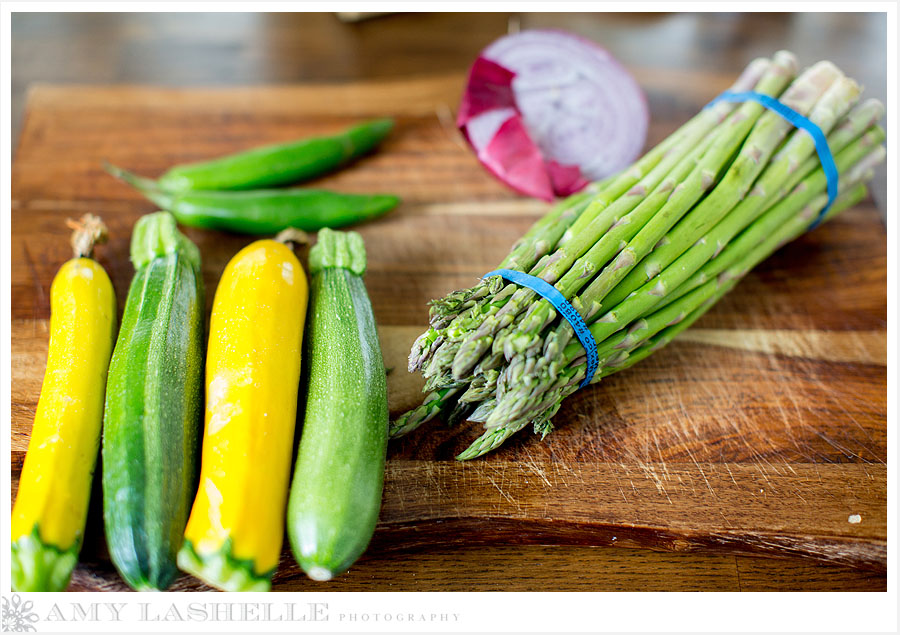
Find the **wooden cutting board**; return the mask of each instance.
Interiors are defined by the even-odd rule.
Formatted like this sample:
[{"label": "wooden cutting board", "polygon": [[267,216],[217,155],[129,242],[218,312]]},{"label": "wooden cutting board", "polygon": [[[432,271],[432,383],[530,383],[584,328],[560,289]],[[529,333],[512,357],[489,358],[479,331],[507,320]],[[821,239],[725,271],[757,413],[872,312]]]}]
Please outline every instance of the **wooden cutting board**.
[{"label": "wooden cutting board", "polygon": [[[477,425],[428,425],[390,446],[382,516],[372,547],[380,551],[441,551],[464,545],[590,545],[809,558],[884,573],[886,569],[886,246],[884,225],[869,201],[779,251],[672,345],[636,366],[570,398],[555,419],[557,430],[542,442],[525,430],[492,455],[465,464],[452,458],[480,433]],[[112,238],[97,254],[113,280],[121,308],[132,273],[127,254],[130,231],[137,217],[156,208],[100,169],[103,158],[152,177],[176,163],[203,159],[261,144],[332,132],[365,117],[395,115],[398,128],[380,152],[315,184],[349,192],[391,191],[405,200],[390,216],[359,227],[370,255],[367,283],[378,321],[389,374],[390,408],[395,415],[419,403],[421,380],[405,371],[408,348],[427,323],[427,300],[472,283],[498,263],[513,242],[547,209],[546,204],[514,195],[483,171],[451,124],[464,77],[455,75],[364,84],[178,90],[146,87],[37,86],[30,94],[25,127],[12,170],[12,489],[15,494],[46,361],[50,280],[70,254],[65,219],[90,211],[104,217]],[[719,75],[638,70],[653,112],[649,144],[661,140],[733,79]],[[75,588],[124,589],[104,555],[97,513],[98,493]],[[225,263],[249,238],[188,229],[201,249],[209,302]],[[299,572],[286,549],[274,588],[288,588]],[[185,575],[176,586],[183,589],[206,588]]]}]

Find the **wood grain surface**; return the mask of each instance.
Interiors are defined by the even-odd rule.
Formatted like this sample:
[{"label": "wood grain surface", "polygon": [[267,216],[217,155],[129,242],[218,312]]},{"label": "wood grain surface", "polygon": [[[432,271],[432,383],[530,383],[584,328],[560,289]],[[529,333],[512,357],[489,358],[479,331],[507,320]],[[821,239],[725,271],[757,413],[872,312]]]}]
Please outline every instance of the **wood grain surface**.
[{"label": "wood grain surface", "polygon": [[[528,569],[536,565],[570,580],[559,588],[651,589],[884,588],[886,565],[886,243],[884,227],[869,201],[777,252],[678,340],[646,361],[570,398],[555,419],[557,430],[543,442],[524,432],[484,459],[461,464],[451,458],[479,434],[478,425],[428,425],[390,446],[382,516],[369,554],[346,576],[318,588],[339,590],[547,588]],[[43,85],[32,90],[12,179],[12,497],[23,460],[46,359],[50,281],[70,253],[64,219],[90,211],[101,215],[110,227],[111,242],[97,250],[123,304],[132,269],[128,261],[129,232],[137,218],[155,207],[101,170],[103,158],[152,177],[174,164],[304,135],[329,133],[363,117],[394,115],[398,127],[380,152],[315,184],[351,192],[391,191],[405,200],[390,216],[359,227],[370,255],[367,279],[387,361],[391,413],[416,405],[422,381],[404,370],[408,347],[426,325],[428,300],[469,284],[499,261],[516,238],[547,209],[543,203],[517,197],[484,173],[451,124],[464,77],[454,74],[419,79],[324,85],[207,89]],[[649,142],[657,142],[731,82],[730,74],[665,72],[638,69],[638,80],[648,88],[653,116]],[[122,589],[103,549],[97,515],[98,494],[73,589]],[[188,229],[201,249],[209,302],[224,265],[251,238]],[[285,548],[275,589],[309,589]],[[599,575],[612,567],[627,572],[617,581]],[[206,588],[185,575],[178,589]]]}]

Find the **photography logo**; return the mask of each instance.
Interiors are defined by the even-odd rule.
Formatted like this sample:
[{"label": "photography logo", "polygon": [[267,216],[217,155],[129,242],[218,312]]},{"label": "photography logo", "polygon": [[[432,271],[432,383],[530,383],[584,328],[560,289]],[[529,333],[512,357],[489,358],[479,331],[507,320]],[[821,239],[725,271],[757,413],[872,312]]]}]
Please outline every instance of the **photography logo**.
[{"label": "photography logo", "polygon": [[2,630],[5,632],[32,632],[36,631],[34,624],[39,621],[38,614],[32,610],[34,604],[30,600],[23,602],[18,594],[13,593],[11,600],[4,596],[2,599]]}]

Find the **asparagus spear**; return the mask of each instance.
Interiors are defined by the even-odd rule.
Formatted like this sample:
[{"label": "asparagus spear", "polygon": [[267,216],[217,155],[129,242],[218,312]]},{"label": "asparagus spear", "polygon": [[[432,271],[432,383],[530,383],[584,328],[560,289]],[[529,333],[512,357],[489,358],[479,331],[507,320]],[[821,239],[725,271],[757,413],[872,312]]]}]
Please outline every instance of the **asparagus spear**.
[{"label": "asparagus spear", "polygon": [[[744,258],[727,276],[722,278],[724,283],[718,293],[708,302],[691,313],[681,322],[671,327],[664,329],[646,341],[643,345],[631,352],[626,362],[616,367],[609,367],[599,374],[601,379],[633,365],[666,345],[680,333],[689,327],[723,295],[729,291],[747,272],[769,256],[784,242],[788,242],[803,233],[806,229],[809,213],[796,217],[803,222],[794,223],[787,238],[780,237],[770,243],[761,244]],[[823,220],[827,220],[844,210],[855,205],[866,197],[867,189],[864,183],[858,183],[838,198]],[[870,180],[871,173],[863,175],[862,180]],[[815,205],[810,205],[809,210],[815,209]]]},{"label": "asparagus spear", "polygon": [[[668,139],[683,144],[691,133],[697,141],[674,161],[657,147],[653,159],[608,181],[602,194],[585,197],[582,211],[561,222],[555,211],[537,223],[503,262],[553,280],[582,314],[594,318],[590,328],[598,343],[601,367],[594,380],[635,363],[670,339],[735,284],[750,266],[783,242],[804,231],[825,201],[825,179],[806,133],[795,132],[783,143],[784,132],[771,132],[785,125],[772,113],[759,114],[740,138],[723,140],[722,132],[748,104],[744,104],[719,122],[711,133],[696,136],[700,114]],[[427,389],[435,389],[427,403],[404,416],[392,429],[392,436],[403,433],[439,414],[450,421],[462,417],[484,422],[487,432],[459,458],[470,458],[492,448],[529,423],[543,436],[553,428],[549,421],[567,395],[577,389],[584,374],[585,354],[579,342],[571,342],[571,327],[537,307],[520,316],[528,305],[526,292],[493,277],[449,299],[445,311],[433,311],[432,328],[420,338],[423,355],[411,355],[411,366],[422,367]],[[689,204],[664,231],[668,240],[655,243],[625,272],[609,275],[604,287],[598,286],[590,258],[618,239],[634,241],[679,192],[663,195],[655,188],[672,178],[683,187],[697,167],[685,168],[689,158],[701,161],[729,143],[746,151],[723,157],[722,172],[726,175],[709,195]],[[841,171],[841,195],[828,217],[845,207],[853,179],[864,177],[869,166],[883,157],[883,149],[870,150],[884,135],[877,127],[859,138],[860,132],[881,116],[881,105],[871,101],[856,107],[827,137]],[[814,103],[810,118],[827,131],[855,99],[856,87],[848,80],[840,79],[819,98],[834,67],[823,63],[801,75],[780,97],[802,111]],[[507,358],[500,344],[528,322],[531,343]],[[455,378],[453,366],[480,330],[484,338],[471,366]],[[587,233],[586,250],[565,266],[556,264],[570,255],[572,241]],[[631,178],[633,184],[652,185],[650,189],[613,193]],[[567,227],[552,251],[556,234],[549,232],[554,222]],[[777,64],[758,62],[767,72],[753,80],[761,84]],[[732,198],[725,197],[728,172],[734,173]],[[749,148],[763,140],[765,153],[750,152]],[[720,190],[723,206],[707,202]],[[613,258],[599,254],[597,268]],[[800,89],[818,74],[809,91]],[[574,295],[589,280],[592,284],[579,295]],[[614,308],[601,313],[595,303]],[[557,266],[563,275],[553,279]],[[747,160],[758,153],[758,163]]]},{"label": "asparagus spear", "polygon": [[[608,298],[607,306],[613,306],[643,283],[650,279],[682,253],[684,249],[702,236],[725,215],[720,209],[717,213],[704,214],[704,206],[700,205],[694,210],[666,237],[665,241],[622,281],[616,295]],[[799,164],[814,152],[814,143],[811,136],[803,130],[796,130],[783,150],[779,159],[771,162],[755,184],[748,198],[743,199],[733,211],[733,215],[749,218],[754,217],[757,210],[762,211],[768,193],[777,190],[790,176],[790,166]],[[810,120],[817,125],[827,134],[839,118],[845,114],[858,98],[860,89],[857,83],[851,79],[842,77],[833,83],[809,116]],[[786,102],[799,112],[805,114],[805,108]],[[784,125],[791,125],[782,119]]]},{"label": "asparagus spear", "polygon": [[[763,214],[731,243],[732,238],[743,228],[740,218],[730,218],[716,227],[710,242],[729,244],[727,248],[688,277],[667,295],[665,303],[672,301],[691,289],[722,272],[749,249],[751,245],[769,235],[795,215],[797,207],[807,204],[813,197],[825,190],[827,179],[820,168],[798,184],[790,194]],[[885,137],[884,131],[878,126],[874,126],[861,137],[834,156],[839,173],[852,168],[858,173],[858,164],[877,160],[881,152],[879,144]],[[690,250],[680,258],[689,258]]]},{"label": "asparagus spear", "polygon": [[[712,195],[695,207],[653,250],[646,258],[607,294],[609,283],[601,277],[592,282],[579,299],[578,305],[588,307],[582,315],[588,319],[598,315],[601,306],[615,307],[655,275],[697,240],[714,241],[716,251],[723,249],[727,240],[764,210],[767,202],[787,183],[795,184],[793,180],[818,167],[817,156],[797,170],[798,164],[811,155],[814,149],[812,138],[805,131],[797,130],[762,173],[750,193],[729,213],[726,205],[716,205],[714,194],[726,190],[728,174],[747,172],[747,162],[752,162],[758,148],[752,133],[742,151]],[[828,87],[813,109],[809,118],[827,133],[858,98],[859,87],[853,80],[841,76]],[[803,114],[810,108],[812,100],[839,71],[828,63],[819,63],[798,79],[781,99]],[[534,335],[555,316],[542,306],[522,324],[517,340],[510,339],[505,352],[507,357],[528,350],[545,339]],[[570,325],[565,321],[557,327],[558,349],[566,345],[573,335]],[[727,214],[727,224],[733,231],[704,237],[711,227]],[[834,152],[846,142],[847,133],[840,129],[828,138]],[[865,121],[873,114],[861,108],[854,116],[855,121]],[[782,120],[782,129],[789,124]],[[748,159],[742,166],[741,158]]]},{"label": "asparagus spear", "polygon": [[[579,215],[574,227],[567,230],[568,237],[582,231],[581,226],[591,221],[593,230],[598,232],[612,215],[608,213],[598,220],[598,216],[608,204],[625,192],[633,190],[635,194],[641,193],[667,173],[668,167],[677,162],[682,148],[690,148],[705,134],[736,108],[727,102],[720,102],[713,107],[704,110],[642,158],[626,172],[603,183],[599,196],[595,196],[588,213]],[[503,308],[509,298],[518,288],[514,285],[507,285],[497,293],[499,278],[481,282],[473,289],[451,294],[446,304],[433,305],[432,328],[414,342],[409,361],[410,371],[420,369],[440,350],[446,356],[455,355],[466,333],[482,325]],[[761,83],[767,72],[774,72],[776,76],[788,67],[792,73],[795,63],[790,54],[783,52],[776,56],[781,66],[773,70],[771,62],[762,58],[751,62],[733,86],[731,90],[747,90]],[[547,226],[539,220],[540,229],[525,239],[518,250],[526,252],[535,240],[535,235]],[[505,268],[524,268],[525,261],[517,253]],[[424,373],[427,378],[432,377],[441,366],[437,364],[429,364]],[[445,325],[451,312],[455,320],[448,328],[454,336],[437,329]],[[546,256],[532,271],[541,269],[547,260]],[[431,383],[448,384],[448,379],[436,379]],[[469,310],[461,315],[457,310],[461,305]],[[656,167],[665,158],[665,165],[661,170]],[[643,180],[646,175],[651,175],[651,181]]]},{"label": "asparagus spear", "polygon": [[[601,341],[655,306],[668,291],[675,289],[710,260],[720,245],[729,242],[726,238],[741,221],[738,217],[732,216],[712,230],[704,239],[696,243],[653,279],[649,281],[591,325],[590,330],[595,339]],[[729,262],[729,258],[737,257],[746,252],[747,246],[755,237],[768,234],[774,235],[787,219],[791,217],[826,190],[826,178],[823,171],[819,169],[799,184],[789,196],[781,200],[750,226],[746,235],[742,235],[734,245],[729,244],[714,260],[720,266]],[[876,127],[836,156],[835,161],[840,171],[847,170],[864,159],[883,137],[883,131]],[[850,171],[851,176],[858,173]]]},{"label": "asparagus spear", "polygon": [[[761,176],[750,195],[735,207],[713,232],[702,236],[702,243],[691,248],[697,258],[714,257],[734,235],[764,211],[766,202],[774,200],[770,192],[780,193],[785,184],[795,185],[798,179],[819,167],[818,157],[811,157],[798,168],[797,164],[812,152],[813,142],[805,132],[797,131]],[[810,116],[828,129],[856,98],[859,90],[854,81],[843,78],[832,85]],[[656,248],[647,258],[655,263],[646,268],[656,272],[671,262],[673,254],[680,254],[684,248],[698,240],[697,231],[709,232],[712,222],[702,217],[703,224],[690,226],[680,225],[670,234],[671,240]],[[879,114],[879,103],[863,105],[849,114],[846,120],[828,139],[833,152],[843,148],[852,136],[857,135],[863,125]],[[648,279],[635,270],[604,298],[605,306],[616,307]],[[597,314],[601,305],[598,300],[599,292],[592,284],[574,304],[588,306],[588,311],[581,314],[589,319]],[[573,335],[570,325],[565,322],[556,327],[557,334],[546,337],[547,341],[558,342],[557,349],[566,346]],[[847,167],[860,158],[859,152],[844,155],[843,166]],[[823,174],[816,182],[817,186],[825,178]],[[699,206],[684,221],[703,207]]]},{"label": "asparagus spear", "polygon": [[[618,191],[613,190],[609,193],[619,196],[636,186],[647,186],[640,181],[659,161],[662,157],[672,152],[681,152],[683,146],[703,136],[736,110],[736,105],[725,106],[723,101],[710,108],[701,110],[698,114],[671,135],[651,152],[661,154],[659,158],[654,157],[654,161],[645,163],[641,159],[634,166],[623,173],[631,179],[621,182]],[[765,90],[774,85],[767,82],[770,74],[784,73],[791,76],[796,72],[796,58],[790,52],[780,51],[775,56],[775,63],[765,58],[759,58],[752,61],[729,90],[738,92],[752,89]],[[559,242],[560,246],[568,243],[585,230],[595,218],[585,217],[566,231]]]},{"label": "asparagus spear", "polygon": [[[822,195],[796,215],[795,222],[786,224],[777,232],[771,234],[729,271],[729,276],[711,280],[680,299],[679,306],[671,306],[656,314],[651,315],[637,328],[645,331],[646,339],[619,358],[608,357],[594,381],[629,367],[667,344],[679,333],[691,325],[726,293],[751,269],[781,245],[804,232],[813,214],[825,205],[828,196]],[[523,394],[521,390],[506,397],[509,402],[527,401],[530,405],[521,417],[511,416],[496,406],[485,424],[487,431],[456,458],[460,460],[472,459],[498,447],[510,436],[530,423],[538,430],[544,429],[543,422],[553,416],[563,400],[577,389],[583,375],[583,354],[577,367],[568,367],[561,372],[546,391],[540,393],[533,390]],[[855,204],[865,196],[865,185],[857,182],[838,198],[828,212],[824,220],[828,220],[845,209]],[[871,164],[883,158],[883,152],[876,151],[848,178],[857,181],[871,179]],[[654,332],[667,318],[684,313],[684,318]]]},{"label": "asparagus spear", "polygon": [[[721,102],[713,108],[705,109],[639,160],[633,167],[622,174],[612,176],[592,187],[590,194],[608,191],[610,198],[614,198],[637,183],[641,176],[655,166],[671,149],[682,145],[692,137],[685,138],[699,127],[706,129],[720,121],[736,107],[732,104]],[[535,254],[541,253],[541,248],[536,245],[542,241],[553,244],[552,236],[541,234],[547,227],[557,226],[557,220],[574,201],[574,197],[570,197],[537,223],[513,249],[512,253],[502,262],[500,267],[526,270],[528,261],[521,256],[535,246]],[[494,295],[498,289],[490,289],[491,285],[497,286],[497,278],[481,282],[475,287],[452,293],[442,300],[437,300],[432,304],[434,318],[441,321],[436,326],[442,326],[448,316],[457,316],[459,308],[488,295]],[[744,91],[754,87],[772,64],[768,59],[758,58],[751,62],[731,88],[732,91]],[[430,347],[436,342],[443,342],[445,338],[436,328],[420,337],[414,348]],[[414,350],[410,357],[410,371],[421,368],[425,360],[423,352]]]},{"label": "asparagus spear", "polygon": [[[622,249],[622,245],[634,237],[659,210],[666,203],[676,186],[684,180],[716,138],[709,134],[660,182],[658,186],[623,216],[616,216],[615,222],[585,254],[576,260],[567,273],[554,285],[564,296],[569,297],[594,275],[599,265],[606,262]],[[497,353],[503,352],[508,358],[512,356],[511,348],[515,349],[517,340],[521,336],[520,331],[539,331],[557,315],[549,301],[541,299],[530,307],[523,319],[526,326],[522,327],[512,324],[501,330],[493,339],[492,352]],[[461,379],[470,363],[470,359],[461,359],[463,352],[454,359],[453,376]],[[475,349],[470,355],[477,355],[479,351]]]},{"label": "asparagus spear", "polygon": [[[575,341],[565,350],[561,360],[560,355],[567,340],[555,345],[558,340],[551,336],[547,338],[543,357],[537,362],[530,364],[528,376],[520,374],[525,356],[517,356],[499,377],[497,387],[497,405],[486,423],[486,427],[494,427],[523,418],[525,409],[532,411],[543,393],[559,389],[557,377],[565,359],[577,355],[581,345]],[[666,296],[668,289],[675,289],[713,255],[719,234],[715,231],[696,244],[654,279],[646,284],[589,328],[597,342],[602,342],[653,309],[661,297]],[[825,176],[821,168],[801,183],[788,197],[778,203],[749,228],[735,244],[727,247],[716,260],[717,271],[708,273],[705,279],[711,278],[748,252],[756,243],[766,237],[783,237],[788,219],[798,215],[798,210],[805,209],[815,200],[816,210],[824,207]],[[883,148],[877,145],[883,137],[883,131],[876,127],[836,156],[838,171],[847,172],[841,185],[843,189],[855,184],[872,165],[883,159]],[[513,396],[507,398],[506,392],[511,392]]]},{"label": "asparagus spear", "polygon": [[[617,208],[608,209],[615,200],[610,196],[618,190],[612,187],[595,200],[563,236],[555,253],[542,259],[529,273],[554,284],[571,266],[575,259],[584,254],[615,222]],[[534,291],[508,286],[513,295],[497,310],[485,314],[479,326],[459,348],[453,363],[453,377],[460,378],[474,366],[493,341],[493,335],[512,322],[521,310],[535,299]],[[709,174],[709,166],[720,167],[727,159],[762,113],[763,106],[753,103],[744,103],[731,113],[724,123],[715,127],[716,140],[713,144],[717,150],[702,168],[696,168],[692,176],[708,186],[715,174]],[[712,127],[726,111],[716,105],[699,113],[696,120],[703,124],[694,129],[690,126],[665,160],[665,165],[670,169],[677,165]],[[779,51],[754,88],[760,93],[778,96],[796,72],[796,60],[792,53]],[[652,191],[664,177],[664,170],[642,171],[641,178],[634,181],[629,190],[632,209],[648,191]],[[630,170],[624,174],[631,176],[634,171]]]},{"label": "asparagus spear", "polygon": [[[707,197],[694,206],[705,190],[702,179],[703,167],[709,171],[705,174],[715,174],[730,155],[732,146],[725,146],[726,156],[707,152],[687,181],[681,197],[676,199],[675,193],[668,203],[643,226],[637,234],[591,283],[581,300],[589,307],[587,317],[596,314],[605,295],[630,271],[645,258],[652,262],[645,268],[649,278],[658,273],[660,263],[665,263],[703,235],[704,231],[728,213],[746,194],[783,137],[792,128],[790,124],[774,112],[768,111],[760,117],[722,179]],[[805,71],[779,98],[802,114],[807,114],[821,94],[840,77],[840,72],[832,63],[822,62]],[[508,358],[541,343],[540,331],[556,316],[549,302],[541,301],[534,305],[514,335],[506,340],[503,349]],[[674,240],[660,242],[668,230],[680,220],[678,228],[672,235]],[[771,167],[777,178],[785,178],[787,165]],[[570,289],[556,286],[565,295],[571,295]],[[586,269],[585,278],[592,273],[592,269]]]},{"label": "asparagus spear", "polygon": [[[615,184],[620,175],[613,175],[602,181],[589,185],[583,192],[575,194],[560,202],[546,215],[537,221],[515,245],[499,267],[524,271],[556,243],[563,231],[583,213],[592,199]],[[474,287],[454,292],[443,298],[432,302],[430,313],[431,327],[414,342],[408,361],[408,368],[410,373],[423,367],[448,338],[445,332],[448,328],[455,331],[459,326],[452,321],[466,320],[480,311],[483,305],[480,301],[497,293],[503,287],[501,279],[483,281]],[[649,161],[658,160],[669,146],[664,142],[653,151],[656,157],[650,157]]]},{"label": "asparagus spear", "polygon": [[393,438],[405,435],[418,427],[438,414],[458,391],[460,387],[450,387],[429,393],[422,405],[404,414],[389,425],[389,436]]},{"label": "asparagus spear", "polygon": [[[614,200],[630,187],[647,171],[651,170],[681,139],[676,132],[645,155],[625,173],[618,173],[590,186],[584,191],[573,195],[555,205],[548,214],[537,221],[515,245],[499,267],[526,271],[542,256],[557,243],[564,231],[578,218],[590,202],[602,195],[607,199]],[[455,292],[432,303],[432,326],[441,326],[457,315],[459,307],[468,305],[474,301],[497,292],[486,289],[485,283],[481,282],[474,287]],[[763,66],[763,60],[755,60],[744,75],[752,78],[760,73]],[[680,132],[697,127],[697,121],[691,120]]]},{"label": "asparagus spear", "polygon": [[[525,271],[554,245],[564,231],[584,210],[592,198],[608,187],[609,183],[605,181],[590,186],[583,191],[575,194],[556,204],[547,215],[538,220],[514,246],[499,267]],[[443,298],[433,301],[431,305],[431,321],[433,328],[445,326],[464,309],[470,307],[472,302],[484,296],[489,291],[484,284],[454,292]]]}]

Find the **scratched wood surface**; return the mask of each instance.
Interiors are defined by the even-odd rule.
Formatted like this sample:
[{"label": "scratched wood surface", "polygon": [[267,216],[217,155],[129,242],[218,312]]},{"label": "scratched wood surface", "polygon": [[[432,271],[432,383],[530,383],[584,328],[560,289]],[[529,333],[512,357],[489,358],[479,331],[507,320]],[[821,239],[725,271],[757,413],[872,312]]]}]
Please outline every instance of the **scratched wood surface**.
[{"label": "scratched wood surface", "polygon": [[[480,433],[476,426],[426,426],[390,446],[382,516],[370,552],[350,575],[319,589],[462,589],[466,576],[439,574],[495,555],[517,572],[520,589],[541,590],[551,578],[556,588],[737,588],[742,568],[773,589],[779,579],[766,571],[790,572],[784,588],[883,588],[886,568],[886,244],[884,228],[870,201],[779,251],[672,345],[635,367],[571,397],[556,417],[557,430],[543,442],[524,432],[489,457],[461,465],[451,458]],[[393,115],[399,124],[382,151],[316,184],[348,192],[392,191],[405,200],[390,216],[360,227],[370,255],[367,278],[388,367],[390,404],[393,415],[416,404],[422,381],[404,370],[409,345],[426,325],[428,300],[467,285],[493,266],[547,206],[512,194],[485,173],[461,142],[451,123],[463,76],[449,75],[411,80],[333,85],[178,90],[146,87],[38,86],[29,96],[25,125],[13,168],[11,269],[12,355],[12,491],[14,497],[46,361],[50,280],[70,254],[64,219],[89,211],[100,214],[110,226],[111,241],[97,252],[114,283],[121,307],[133,271],[127,259],[130,230],[138,216],[155,208],[100,169],[103,158],[153,177],[175,163],[205,158],[259,144],[331,132],[363,117]],[[727,75],[637,70],[654,114],[649,143],[661,139],[731,81]],[[104,553],[95,497],[83,555],[72,589],[123,589]],[[209,300],[225,263],[250,238],[188,229],[200,247]],[[560,581],[558,563],[573,567],[646,571],[614,582],[592,574]],[[308,589],[286,549],[274,588]],[[473,588],[500,588],[506,569],[484,571]],[[206,588],[185,575],[176,585],[181,589]],[[717,583],[706,575],[722,565],[729,571]],[[548,563],[529,578],[525,570],[531,561]],[[684,584],[666,583],[678,570],[688,576]],[[409,572],[431,571],[415,585]],[[556,561],[545,549],[565,549]]]}]

